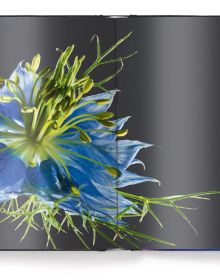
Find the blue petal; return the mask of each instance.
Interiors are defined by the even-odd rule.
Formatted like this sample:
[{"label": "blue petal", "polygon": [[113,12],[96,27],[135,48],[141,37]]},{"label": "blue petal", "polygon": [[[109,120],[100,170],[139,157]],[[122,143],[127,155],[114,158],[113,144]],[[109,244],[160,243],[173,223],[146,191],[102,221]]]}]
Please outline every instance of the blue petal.
[{"label": "blue petal", "polygon": [[96,114],[107,111],[108,109],[111,105],[114,97],[117,92],[117,90],[111,90],[111,91],[98,94],[89,96],[82,98],[81,102],[78,104],[81,104],[88,101],[105,99],[109,99],[111,101],[107,104],[101,105],[99,105],[95,103],[90,103],[86,105],[79,108],[80,109],[75,110],[71,117],[77,116],[83,114],[88,114],[86,113],[92,114]]},{"label": "blue petal", "polygon": [[[92,141],[105,140],[111,141],[115,141],[116,137],[117,137],[113,130],[116,131],[122,129],[124,125],[128,120],[131,117],[127,117],[121,118],[114,121],[113,122],[115,123],[115,127],[112,129],[113,128],[108,128],[104,126],[97,121],[96,120],[92,121],[87,121],[82,123],[78,125],[82,130],[86,131],[92,140]],[[70,129],[60,136],[62,138],[69,138],[76,139],[80,140],[80,136],[79,132],[75,129]],[[71,132],[73,133],[71,134],[67,134]],[[94,131],[89,131],[91,130],[96,130]]]},{"label": "blue petal", "polygon": [[[0,151],[0,181],[1,201],[5,193],[6,194],[17,194],[21,192],[21,189],[24,181],[26,169],[24,162],[17,157],[11,154],[12,153],[8,150],[4,150]],[[6,146],[2,144],[0,144],[0,149],[4,149]]]},{"label": "blue petal", "polygon": [[[40,165],[33,168],[29,167],[27,170],[26,179],[26,186],[24,192],[26,194],[34,194],[38,195],[42,199],[49,203],[54,202],[70,195],[70,186],[67,177],[60,166],[50,160],[45,160]],[[67,211],[72,211],[70,212],[74,214],[78,214],[82,212],[80,202],[78,199],[70,198],[64,202],[59,205],[61,209],[62,208]]]},{"label": "blue petal", "polygon": [[[17,101],[13,100],[12,102],[6,103],[0,103],[0,114],[11,119],[17,120],[21,122],[23,121],[21,117],[20,110],[20,105]],[[3,94],[1,90],[0,93],[1,96]]]},{"label": "blue petal", "polygon": [[116,199],[117,203],[117,207],[118,207],[117,211],[119,211],[119,212],[126,208],[132,204],[131,201],[130,201],[119,195],[118,194],[115,189],[120,187],[118,181],[113,180],[112,176],[107,176],[107,175],[100,172],[98,180],[96,176],[96,181],[94,178],[92,179],[91,180],[92,183],[99,192],[104,196],[109,198],[110,197],[115,201]]},{"label": "blue petal", "polygon": [[99,186],[91,180],[89,172],[82,172],[79,170],[69,166],[69,170],[72,176],[79,185],[80,193],[80,199],[83,206],[88,212],[94,216],[99,217],[104,217],[108,219],[114,220],[118,212],[122,210],[132,203],[131,202],[118,195],[116,191],[112,188],[110,188],[104,185]]},{"label": "blue petal", "polygon": [[[72,115],[67,118],[66,121],[67,121],[74,117],[83,115],[84,114],[97,114],[103,112],[105,112],[111,105],[114,97],[117,91],[118,90],[112,90],[112,91],[101,93],[102,94],[93,95],[83,98],[79,104],[81,104],[81,105],[86,102],[94,100],[108,99],[111,101],[107,104],[101,105],[99,105],[95,103],[90,103],[83,106],[75,110]],[[90,136],[92,140],[104,139],[109,140],[115,140],[116,137],[114,133],[109,132],[100,132],[100,130],[107,130],[111,131],[113,129],[110,129],[104,126],[97,121],[95,120],[87,120],[76,125],[80,127],[80,128],[86,131],[89,130],[97,130],[93,132],[91,131],[87,132],[89,136]],[[115,130],[120,129],[128,118],[124,118],[124,119],[117,120],[115,121],[116,125]],[[79,134],[76,129],[71,129],[65,132],[70,132],[77,133],[70,136],[68,137],[73,138],[79,138]]]},{"label": "blue petal", "polygon": [[[117,149],[116,153],[117,163],[119,167],[119,168],[124,169],[128,168],[133,162],[133,161],[138,153],[141,149],[151,147],[152,145],[153,144],[144,143],[139,141],[133,140],[119,140],[121,141],[117,141]],[[111,152],[111,147],[106,147],[106,152]]]},{"label": "blue petal", "polygon": [[58,167],[53,161],[49,160],[44,160],[46,161],[41,162],[41,164],[36,166],[37,167],[28,167],[26,176],[27,188],[30,192],[30,193],[33,192],[40,195],[44,197],[50,196],[51,194],[62,197],[63,194],[65,189],[64,186],[65,178],[64,183],[61,179],[61,167]]},{"label": "blue petal", "polygon": [[71,152],[76,153],[83,156],[109,166],[113,166],[123,170],[127,168],[131,165],[137,154],[141,149],[146,148],[153,145],[133,140],[121,140],[116,142],[108,141],[99,141],[92,143],[77,143],[69,141],[69,144],[63,145],[66,149],[70,151],[69,158],[77,164],[81,166],[85,166],[91,170],[96,168],[103,169],[100,165],[90,161],[83,158],[77,157],[77,155],[71,154]]},{"label": "blue petal", "polygon": [[[107,140],[114,141],[117,137],[115,133],[112,133],[112,130],[117,130],[122,129],[125,123],[130,117],[125,117],[114,121],[115,125],[114,129],[103,126],[101,123],[95,120],[88,120],[84,122],[77,124],[77,126],[86,131],[93,141],[96,141],[101,139],[103,140]],[[79,109],[75,110],[73,114],[69,117],[68,117],[66,121],[67,121],[72,118],[78,116],[85,114],[97,114],[103,112],[105,112],[111,105],[114,97],[117,91],[118,90],[112,90],[112,91],[90,96],[83,98],[79,104],[82,104],[89,101],[103,99],[108,99],[111,101],[107,104],[101,105],[94,104],[96,103],[91,103],[81,107]],[[64,133],[68,133],[72,132],[73,134],[64,137],[79,139],[79,134],[77,130],[73,129],[70,129]],[[91,130],[95,130],[96,131],[91,131]]]},{"label": "blue petal", "polygon": [[125,186],[133,185],[145,182],[149,182],[160,183],[159,181],[151,177],[138,175],[129,171],[123,171],[121,176],[117,180],[116,182],[117,188],[127,187]]},{"label": "blue petal", "polygon": [[[98,131],[94,132],[88,132],[89,135],[93,141],[103,140],[114,141],[117,137],[115,133],[112,133],[112,130],[116,131],[122,129],[124,125],[128,120],[130,118],[129,116],[127,117],[121,118],[114,121],[113,122],[115,123],[115,127],[113,128],[108,128],[104,126],[98,122],[97,121],[81,123],[83,124],[79,125],[80,127],[81,128],[85,130],[91,127],[93,129]],[[105,130],[105,132],[102,132],[102,130]]]},{"label": "blue petal", "polygon": [[[19,78],[19,86],[24,93],[25,94],[27,106],[31,106],[32,104],[30,98],[33,87],[37,78],[37,74],[31,71],[27,71],[26,69],[22,67],[22,62],[20,62],[9,78],[10,80],[14,80],[16,74]],[[2,104],[1,102],[0,107],[0,114],[2,114],[5,116],[19,121],[22,122],[22,118],[20,112],[20,104],[16,101],[11,101],[13,102]],[[13,96],[13,95],[9,90],[5,84],[0,91],[0,95],[4,95]],[[20,96],[21,94],[17,88],[17,91]],[[40,81],[37,85],[39,86]]]},{"label": "blue petal", "polygon": [[138,159],[134,159],[130,165],[134,165],[138,164],[142,166],[145,171],[145,166],[144,162]]},{"label": "blue petal", "polygon": [[[68,167],[69,172],[72,176],[72,179],[74,186],[78,187],[80,191],[80,196],[73,198],[68,198],[63,202],[59,204],[61,208],[72,213],[81,213],[86,211],[87,213],[99,218],[114,219],[118,211],[117,206],[117,194],[109,189],[105,196],[97,190],[90,180],[89,175],[78,170],[72,167]],[[48,160],[41,163],[41,165],[34,168],[28,168],[27,173],[27,178],[28,186],[25,191],[27,193],[37,194],[48,202],[53,202],[70,194],[70,187],[67,181],[67,176],[62,171],[54,162]],[[122,203],[119,203],[120,208],[122,207]]]},{"label": "blue petal", "polygon": [[[115,196],[115,192],[114,195],[112,193],[108,193],[108,196],[103,196],[97,189],[93,183],[91,179],[90,173],[82,171],[77,168],[71,167],[69,165],[68,169],[72,177],[73,182],[77,185],[81,193],[89,197],[89,196],[94,197],[97,199],[97,203],[100,203],[100,201],[103,205],[110,207],[112,205],[112,201],[114,204],[114,208],[117,201],[117,199]],[[104,204],[103,204],[103,200],[104,200]]]},{"label": "blue petal", "polygon": [[19,85],[22,90],[25,94],[26,100],[27,105],[30,106],[32,105],[32,101],[30,99],[32,90],[36,80],[38,76],[37,74],[31,71],[27,71],[26,69],[22,67],[22,62],[20,62],[17,67],[12,74],[12,79],[15,74],[17,74],[19,78]]},{"label": "blue petal", "polygon": [[[10,118],[5,116],[1,114],[0,115],[0,132],[7,132],[16,133],[20,133],[24,132],[24,128],[21,123],[18,122],[10,119]],[[1,139],[1,135],[0,137]]]}]

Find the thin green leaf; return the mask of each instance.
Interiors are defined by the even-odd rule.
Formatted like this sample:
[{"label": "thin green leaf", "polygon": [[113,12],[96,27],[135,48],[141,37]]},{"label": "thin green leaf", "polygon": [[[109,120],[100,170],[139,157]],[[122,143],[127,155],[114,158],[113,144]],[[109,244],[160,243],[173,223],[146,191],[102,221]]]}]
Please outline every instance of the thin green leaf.
[{"label": "thin green leaf", "polygon": [[112,46],[106,51],[101,55],[100,61],[113,51],[128,38],[131,36],[132,32],[129,33],[125,36],[119,40]]}]

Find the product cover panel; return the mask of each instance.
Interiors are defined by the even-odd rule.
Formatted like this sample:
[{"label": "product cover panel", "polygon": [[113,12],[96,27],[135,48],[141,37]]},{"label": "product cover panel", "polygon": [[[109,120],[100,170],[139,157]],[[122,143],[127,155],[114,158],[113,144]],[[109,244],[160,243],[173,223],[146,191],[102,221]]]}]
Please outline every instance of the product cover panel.
[{"label": "product cover panel", "polygon": [[[218,126],[219,112],[220,68],[219,64],[220,58],[220,43],[218,35],[220,31],[220,19],[216,17],[143,17],[141,18],[129,18],[125,21],[121,19],[117,23],[119,37],[130,30],[134,31],[133,36],[127,43],[127,48],[139,50],[137,55],[128,62],[118,80],[118,87],[123,91],[119,98],[119,106],[120,114],[132,116],[128,123],[129,139],[136,139],[154,144],[154,146],[140,153],[139,158],[146,164],[146,169],[141,174],[152,176],[161,182],[160,186],[150,183],[132,186],[133,193],[151,197],[190,194],[215,190],[219,191],[220,170],[219,149],[219,131]],[[192,224],[191,228],[177,213],[173,207],[151,206],[162,223],[163,230],[154,218],[145,218],[141,224],[137,221],[138,226],[143,232],[177,243],[176,249],[219,249],[219,222],[217,218],[219,210],[219,195],[209,196],[210,201],[193,199],[187,199],[176,204],[196,208],[196,210],[182,210]],[[151,242],[142,246],[149,248],[170,249],[166,245],[156,244]],[[135,171],[140,172],[141,167],[135,167]],[[192,230],[192,226],[196,228],[197,234]],[[120,55],[126,52],[122,49]]]},{"label": "product cover panel", "polygon": [[166,249],[170,250],[193,249],[220,249],[219,237],[220,227],[217,217],[220,210],[220,172],[219,147],[220,130],[218,126],[219,113],[220,67],[220,17],[90,17],[0,17],[0,73],[1,79],[0,102],[0,187],[1,234],[0,250],[104,250],[116,248],[137,250],[148,249]]}]

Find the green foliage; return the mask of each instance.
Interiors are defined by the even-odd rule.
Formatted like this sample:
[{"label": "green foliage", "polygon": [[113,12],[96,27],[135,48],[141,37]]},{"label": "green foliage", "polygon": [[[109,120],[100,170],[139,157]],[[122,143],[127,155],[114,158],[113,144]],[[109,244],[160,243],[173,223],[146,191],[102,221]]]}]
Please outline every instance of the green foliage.
[{"label": "green foliage", "polygon": [[[120,247],[120,239],[122,239],[132,246],[135,249],[140,249],[139,244],[141,242],[150,241],[170,246],[176,246],[175,244],[146,234],[135,231],[135,229],[128,224],[118,222],[125,218],[139,217],[141,223],[147,214],[151,215],[162,228],[163,226],[160,220],[151,208],[151,205],[155,205],[169,207],[173,208],[192,228],[197,234],[196,230],[189,220],[183,212],[184,209],[189,210],[194,209],[186,207],[177,204],[178,201],[183,201],[187,199],[204,199],[208,200],[207,196],[212,195],[219,194],[219,192],[206,192],[184,195],[170,196],[158,198],[149,198],[135,195],[119,191],[119,194],[130,199],[134,203],[115,216],[115,221],[109,222],[105,222],[90,216],[86,213],[81,214],[82,223],[80,224],[75,222],[76,217],[60,209],[59,206],[60,201],[55,202],[53,205],[49,204],[35,196],[26,197],[26,201],[21,204],[18,199],[14,198],[7,202],[1,205],[0,212],[6,216],[1,222],[9,221],[17,224],[15,230],[19,229],[23,224],[26,228],[22,237],[21,236],[21,241],[25,238],[30,230],[44,230],[47,236],[47,247],[50,243],[55,250],[56,246],[51,233],[52,229],[65,234],[71,230],[87,250],[95,245],[97,234],[116,247]],[[92,244],[90,245],[85,240],[85,235],[91,232],[93,236]],[[110,230],[111,234],[106,234],[105,229]],[[134,214],[129,213],[131,209],[135,210]]]},{"label": "green foliage", "polygon": [[[20,205],[18,199],[14,198],[2,205],[0,211],[3,214],[7,216],[1,220],[1,223],[6,221],[17,222],[15,230],[19,229],[23,224],[26,228],[22,237],[21,236],[21,241],[25,238],[30,230],[44,230],[47,236],[47,247],[50,243],[56,250],[56,245],[51,234],[51,229],[55,230],[59,233],[60,232],[67,233],[67,231],[72,231],[81,242],[86,249],[90,249],[84,238],[84,234],[91,231],[93,235],[92,245],[94,246],[96,241],[96,236],[99,235],[116,247],[120,246],[115,238],[125,238],[130,243],[136,244],[131,240],[135,236],[139,240],[147,240],[154,241],[172,246],[175,244],[154,237],[136,232],[126,224],[126,226],[118,225],[117,222],[104,222],[91,217],[86,213],[81,215],[82,225],[77,225],[74,221],[74,216],[67,212],[61,211],[58,204],[50,205],[40,199],[36,196],[31,196],[26,198],[26,201]],[[112,233],[112,238],[104,232],[104,228],[108,228]],[[40,223],[35,220],[39,220],[39,216],[41,219]],[[139,248],[137,244],[134,246]]]},{"label": "green foliage", "polygon": [[[187,217],[182,210],[196,210],[193,208],[191,208],[176,204],[181,201],[183,201],[189,199],[199,199],[208,200],[210,199],[205,196],[220,194],[220,192],[218,191],[201,192],[192,194],[182,195],[169,196],[154,198],[139,196],[132,194],[126,192],[118,191],[119,194],[129,199],[130,200],[135,204],[130,207],[132,208],[137,212],[136,217],[139,217],[139,221],[142,222],[144,218],[147,214],[151,215],[162,228],[163,228],[163,226],[160,220],[152,209],[151,205],[163,206],[173,208],[189,225],[197,235],[198,235],[197,231],[190,221]],[[118,219],[128,218],[134,216],[133,214],[127,214],[127,211],[122,212],[118,214]]]}]

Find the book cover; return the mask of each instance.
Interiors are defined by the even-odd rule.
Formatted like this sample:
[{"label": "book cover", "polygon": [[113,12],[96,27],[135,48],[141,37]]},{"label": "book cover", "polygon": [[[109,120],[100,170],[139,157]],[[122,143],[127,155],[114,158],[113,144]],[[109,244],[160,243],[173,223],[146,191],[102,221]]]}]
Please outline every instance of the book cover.
[{"label": "book cover", "polygon": [[142,250],[146,249],[169,250],[218,250],[220,246],[218,214],[220,210],[220,169],[219,150],[220,130],[219,126],[220,82],[220,17],[189,17],[131,16],[125,17],[105,16],[7,16],[0,18],[0,201],[0,250],[104,250],[113,249]]}]

